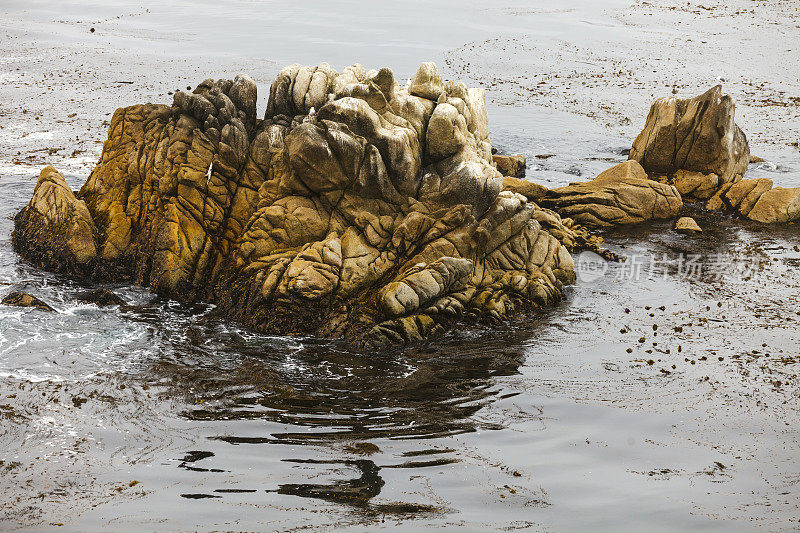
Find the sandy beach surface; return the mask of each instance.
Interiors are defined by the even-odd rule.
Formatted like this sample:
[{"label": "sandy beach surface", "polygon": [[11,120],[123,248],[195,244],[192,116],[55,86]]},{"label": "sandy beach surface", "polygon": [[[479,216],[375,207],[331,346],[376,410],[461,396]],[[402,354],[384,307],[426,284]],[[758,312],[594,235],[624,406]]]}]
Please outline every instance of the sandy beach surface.
[{"label": "sandy beach surface", "polygon": [[[271,80],[290,63],[389,66],[404,81],[422,61],[436,61],[445,77],[487,88],[492,140],[503,151],[528,155],[528,179],[552,186],[589,178],[624,158],[655,97],[694,96],[719,83],[737,100],[737,122],[764,163],[750,166],[749,177],[769,177],[779,186],[800,186],[800,4],[787,0],[631,0],[504,2],[491,5],[450,1],[379,4],[360,2],[226,2],[5,2],[0,15],[0,297],[14,287],[38,293],[60,311],[54,318],[10,307],[0,311],[0,530],[347,530],[454,528],[473,530],[794,530],[800,527],[800,380],[800,253],[796,226],[767,227],[698,212],[704,235],[691,240],[671,232],[667,222],[609,233],[609,248],[631,258],[702,256],[750,270],[728,277],[635,276],[624,263],[611,264],[602,278],[577,284],[555,310],[491,330],[458,331],[437,344],[377,359],[309,339],[263,337],[207,317],[206,305],[188,308],[128,286],[110,287],[134,305],[129,310],[101,309],[75,303],[78,285],[25,264],[10,250],[11,218],[28,200],[43,165],[54,164],[77,190],[98,160],[111,115],[118,107],[141,102],[171,102],[173,91],[244,72],[256,79],[263,114]],[[310,495],[320,486],[375,493],[367,507]]]}]

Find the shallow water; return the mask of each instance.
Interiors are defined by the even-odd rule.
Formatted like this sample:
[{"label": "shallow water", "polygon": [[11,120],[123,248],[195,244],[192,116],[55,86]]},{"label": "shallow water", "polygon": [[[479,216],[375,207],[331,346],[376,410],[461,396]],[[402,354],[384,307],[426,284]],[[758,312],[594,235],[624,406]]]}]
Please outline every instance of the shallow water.
[{"label": "shallow water", "polygon": [[[572,530],[789,529],[800,525],[797,356],[800,347],[797,227],[766,228],[698,211],[695,216],[706,231],[697,239],[674,234],[666,222],[607,234],[609,248],[630,258],[612,265],[597,279],[579,281],[556,308],[489,329],[466,327],[432,343],[393,352],[359,354],[329,341],[256,335],[211,315],[212,307],[163,301],[134,286],[109,285],[131,305],[123,309],[77,304],[75,295],[85,288],[23,262],[10,249],[11,217],[29,200],[40,164],[12,165],[13,151],[53,142],[46,136],[8,145],[0,155],[0,297],[12,290],[29,290],[55,307],[58,315],[0,306],[0,486],[10,498],[0,505],[0,526],[78,530],[347,529],[462,527],[468,530]],[[104,51],[136,50],[136,71],[146,70],[152,55],[201,56],[213,66],[258,59],[266,80],[287,62],[392,65],[399,78],[410,75],[422,59],[439,60],[448,49],[480,37],[517,32],[554,42],[579,30],[586,41],[621,29],[602,12],[625,2],[584,2],[567,11],[543,2],[451,10],[455,2],[379,5],[352,2],[321,10],[312,3],[272,4],[231,1],[136,5],[33,2],[6,8],[10,20],[26,20],[26,31],[41,38],[84,44],[87,23],[97,27]],[[589,178],[621,159],[632,139],[580,116],[529,106],[489,106],[494,145],[529,157],[528,178],[551,186]],[[781,154],[775,162],[750,169],[785,186],[800,183],[800,158]],[[698,256],[707,269],[695,276],[682,275],[675,260]],[[635,275],[630,265],[667,258],[674,268]],[[68,183],[77,190],[88,173],[63,157]],[[53,124],[54,137],[79,135],[70,125]],[[707,265],[749,268],[744,276],[727,267],[720,280]],[[30,130],[33,120],[14,126]]]}]

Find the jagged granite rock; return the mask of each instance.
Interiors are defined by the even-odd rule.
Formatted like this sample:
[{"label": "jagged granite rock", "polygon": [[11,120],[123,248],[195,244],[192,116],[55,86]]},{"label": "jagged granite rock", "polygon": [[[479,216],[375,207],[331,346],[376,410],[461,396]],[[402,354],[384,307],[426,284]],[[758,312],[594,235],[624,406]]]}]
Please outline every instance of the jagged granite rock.
[{"label": "jagged granite rock", "polygon": [[[503,179],[492,162],[484,91],[441,80],[434,64],[423,64],[408,87],[400,88],[390,69],[367,71],[358,64],[338,72],[323,63],[315,68],[295,65],[283,69],[271,87],[265,119],[256,118],[256,85],[249,77],[204,81],[192,93],[176,92],[173,105],[137,105],[117,110],[112,119],[101,159],[78,194],[40,183],[30,205],[17,217],[13,245],[23,256],[74,276],[97,280],[130,280],[182,301],[204,300],[216,303],[219,311],[256,330],[279,334],[312,334],[372,345],[403,343],[441,332],[463,317],[500,318],[522,309],[535,310],[559,300],[563,286],[576,280],[569,247],[597,245],[584,228],[512,191],[502,191]],[[657,193],[644,192],[651,209],[658,209]],[[53,228],[60,232],[58,241],[42,237]]]},{"label": "jagged granite rock", "polygon": [[[688,99],[668,97],[658,99],[653,103],[644,128],[634,141],[629,158],[638,161],[651,178],[675,184],[684,196],[707,200],[724,185],[735,183],[742,178],[750,162],[749,146],[745,135],[734,121],[735,103],[729,95],[722,95],[722,89],[719,85],[698,96]],[[679,175],[679,171],[689,171],[697,174],[691,176]]]},{"label": "jagged granite rock", "polygon": [[675,217],[682,206],[681,196],[673,186],[644,178],[644,172],[635,161],[628,161],[605,171],[592,181],[577,183],[547,191],[539,204],[558,212],[563,217],[567,217],[582,225],[593,227],[610,227],[616,225],[636,224],[653,219],[662,219]]},{"label": "jagged granite rock", "polygon": [[40,299],[27,293],[21,292],[11,292],[2,299],[1,303],[4,305],[18,307],[30,307],[49,312],[54,312],[55,310],[49,305]]}]

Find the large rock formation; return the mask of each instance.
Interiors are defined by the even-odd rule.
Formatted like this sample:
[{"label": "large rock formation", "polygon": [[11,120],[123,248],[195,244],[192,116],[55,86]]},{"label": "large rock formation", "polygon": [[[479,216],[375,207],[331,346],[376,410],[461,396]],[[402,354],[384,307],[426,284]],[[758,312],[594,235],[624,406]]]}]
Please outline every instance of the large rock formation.
[{"label": "large rock formation", "polygon": [[750,160],[749,146],[745,135],[734,121],[735,103],[729,95],[722,95],[721,86],[716,86],[699,96],[688,99],[669,97],[657,99],[652,105],[644,128],[635,140],[630,152],[630,159],[638,161],[651,178],[673,184],[684,197],[707,200],[721,189],[726,188],[741,180],[748,167]]},{"label": "large rock formation", "polygon": [[245,75],[232,80],[206,80],[191,93],[177,92],[172,105],[137,105],[117,110],[113,117],[100,161],[76,196],[50,166],[42,174],[31,201],[15,220],[14,248],[25,257],[56,271],[94,280],[130,280],[177,299],[214,301],[221,312],[261,332],[313,334],[371,344],[402,343],[442,331],[464,315],[499,318],[521,309],[536,309],[559,300],[563,286],[575,280],[569,248],[593,243],[584,229],[512,191],[502,191],[503,179],[493,164],[483,90],[441,80],[435,65],[426,62],[406,88],[399,87],[390,69],[367,71],[358,64],[337,72],[326,64],[313,67],[293,65],[284,69],[272,85],[265,119],[256,118],[256,85]]}]

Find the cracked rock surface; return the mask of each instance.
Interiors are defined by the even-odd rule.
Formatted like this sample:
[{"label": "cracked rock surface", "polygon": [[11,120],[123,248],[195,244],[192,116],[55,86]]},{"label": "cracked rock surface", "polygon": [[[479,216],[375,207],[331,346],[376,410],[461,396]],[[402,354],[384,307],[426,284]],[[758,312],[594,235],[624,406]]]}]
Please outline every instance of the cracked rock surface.
[{"label": "cracked rock surface", "polygon": [[406,343],[445,331],[465,315],[493,319],[550,305],[560,298],[563,286],[575,281],[574,265],[568,249],[593,243],[590,235],[574,222],[508,189],[492,160],[484,91],[442,80],[434,64],[424,62],[407,87],[400,87],[390,69],[369,70],[357,64],[338,72],[328,65],[286,67],[272,84],[265,118],[256,117],[256,85],[247,75],[231,80],[205,80],[192,93],[176,92],[173,105],[136,105],[119,109],[112,118],[101,159],[77,195],[51,166],[44,170],[29,205],[16,217],[14,248],[25,257],[52,270],[91,280],[129,280],[181,301],[207,301],[217,304],[219,312],[259,331],[281,334],[313,334],[368,345]]}]

